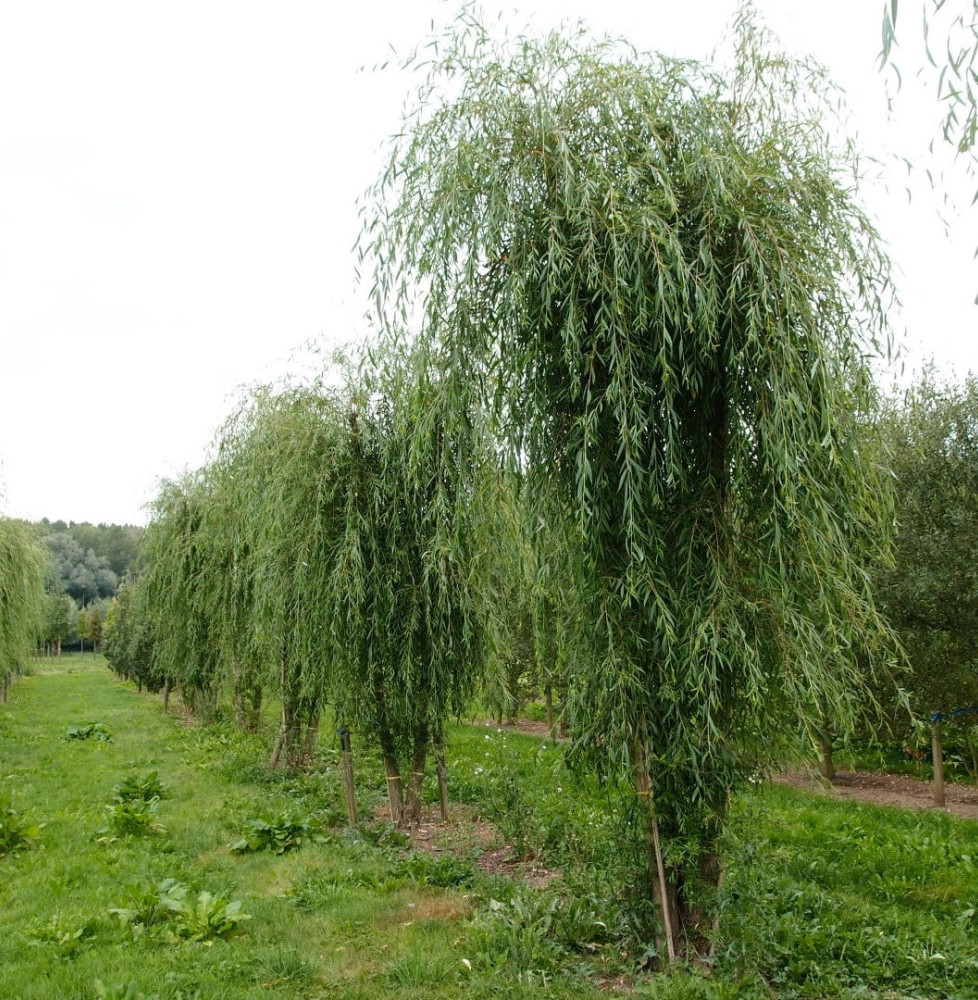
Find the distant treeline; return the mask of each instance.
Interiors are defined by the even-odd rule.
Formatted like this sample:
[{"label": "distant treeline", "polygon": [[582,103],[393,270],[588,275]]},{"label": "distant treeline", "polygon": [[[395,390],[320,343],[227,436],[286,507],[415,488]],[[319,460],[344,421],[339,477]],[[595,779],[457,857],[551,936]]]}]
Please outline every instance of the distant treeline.
[{"label": "distant treeline", "polygon": [[144,529],[140,526],[99,523],[54,521],[45,518],[35,522],[29,522],[31,528],[50,555],[47,585],[48,592],[66,593],[81,607],[93,601],[114,596],[121,581],[135,571],[140,542]]}]

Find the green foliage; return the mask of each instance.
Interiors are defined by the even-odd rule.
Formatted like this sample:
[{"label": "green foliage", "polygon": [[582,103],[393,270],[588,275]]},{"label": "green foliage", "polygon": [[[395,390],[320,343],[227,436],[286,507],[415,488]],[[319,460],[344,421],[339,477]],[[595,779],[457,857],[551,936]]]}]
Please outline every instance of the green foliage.
[{"label": "green foliage", "polygon": [[64,592],[81,605],[97,599],[109,597],[115,593],[119,580],[118,576],[110,567],[107,559],[98,555],[90,548],[86,550],[68,531],[43,536],[42,541],[49,553],[50,559],[49,578],[53,592]]},{"label": "green foliage", "polygon": [[574,899],[522,890],[506,901],[490,899],[465,941],[475,969],[491,971],[508,965],[525,972],[553,971],[570,953],[594,953],[608,941],[608,926],[599,916],[591,901],[584,899]]},{"label": "green foliage", "polygon": [[[727,928],[718,955],[720,969],[743,963],[756,966],[773,988],[785,994],[806,982],[809,995],[834,996],[873,992],[913,996],[964,997],[978,991],[978,967],[968,912],[978,888],[978,830],[972,822],[949,825],[947,817],[807,798],[791,790],[771,789],[741,801],[730,839],[723,916]],[[727,921],[733,912],[751,915],[734,929]]]},{"label": "green foliage", "polygon": [[24,814],[13,806],[8,795],[0,793],[0,856],[30,848],[36,845],[43,825],[28,820]]},{"label": "green foliage", "polygon": [[110,908],[110,912],[138,936],[150,931],[161,931],[163,938],[175,942],[179,940],[208,941],[229,936],[241,923],[252,918],[242,911],[242,900],[229,901],[202,889],[194,896],[186,885],[168,877],[152,889],[137,885],[129,888],[127,901],[130,905]]},{"label": "green foliage", "polygon": [[80,741],[91,740],[99,742],[112,742],[112,736],[107,727],[101,723],[91,723],[83,725],[67,727],[65,739],[70,740],[76,740]]},{"label": "green foliage", "polygon": [[902,394],[883,402],[879,423],[896,484],[897,537],[892,565],[877,566],[873,574],[876,594],[908,654],[912,673],[902,680],[910,692],[911,707],[922,715],[978,705],[978,454],[978,382],[972,376],[960,384],[941,384],[933,370],[925,370],[918,381]]},{"label": "green foliage", "polygon": [[103,602],[92,602],[84,611],[85,618],[84,627],[85,633],[94,650],[98,650],[103,640],[107,604]]},{"label": "green foliage", "polygon": [[165,907],[173,914],[172,929],[177,938],[195,941],[207,941],[230,936],[242,922],[252,919],[249,914],[242,912],[242,900],[229,901],[206,891],[201,891],[194,897],[189,898],[185,887],[173,886],[167,893],[163,901]]},{"label": "green foliage", "polygon": [[138,936],[145,933],[146,929],[162,925],[168,918],[170,911],[163,902],[171,888],[178,884],[172,877],[152,887],[142,883],[129,884],[125,889],[125,898],[122,904],[110,908],[108,912]]},{"label": "green foliage", "polygon": [[381,358],[382,368],[358,371],[359,387],[351,386],[347,430],[333,488],[341,516],[329,588],[321,595],[330,611],[333,658],[340,682],[339,710],[377,742],[388,769],[393,820],[401,821],[394,775],[408,775],[408,807],[418,819],[420,784],[428,743],[439,744],[446,717],[462,710],[486,659],[482,604],[474,579],[485,453],[480,450],[477,421],[460,432],[446,424],[442,412],[450,386],[415,358],[396,355]]},{"label": "green foliage", "polygon": [[44,641],[56,647],[60,651],[61,644],[69,639],[75,631],[78,619],[78,607],[73,598],[63,590],[55,589],[45,594],[45,617],[42,637]]},{"label": "green foliage", "polygon": [[113,790],[113,801],[118,803],[136,800],[142,800],[149,801],[167,798],[169,794],[169,786],[162,782],[159,778],[158,772],[154,770],[141,777],[134,774],[128,774]]},{"label": "green foliage", "polygon": [[164,683],[164,679],[155,662],[154,655],[157,633],[156,620],[147,602],[145,584],[125,582],[120,586],[116,596],[107,608],[103,632],[103,651],[112,670],[121,677],[135,680],[152,691],[160,690]]},{"label": "green foliage", "polygon": [[10,671],[22,671],[34,649],[43,626],[45,608],[43,587],[46,567],[45,553],[35,541],[26,524],[0,516],[0,681]]},{"label": "green foliage", "polygon": [[232,532],[232,560],[225,572],[226,585],[218,609],[228,643],[233,646],[238,682],[243,688],[259,686],[278,690],[283,701],[284,757],[294,764],[300,752],[302,727],[309,724],[327,701],[334,687],[330,638],[331,614],[323,599],[334,573],[338,510],[335,497],[345,413],[334,391],[316,384],[310,387],[258,388],[248,395],[220,433],[220,457],[212,472],[218,490],[235,518],[226,522]]},{"label": "green foliage", "polygon": [[451,853],[435,856],[420,852],[413,852],[406,857],[396,859],[390,866],[392,874],[395,878],[402,877],[412,883],[443,888],[461,887],[470,888],[476,879],[476,869],[471,861]]},{"label": "green foliage", "polygon": [[221,645],[223,590],[233,575],[227,561],[232,558],[224,517],[226,510],[219,492],[205,470],[176,482],[165,483],[155,503],[154,517],[142,541],[147,570],[138,587],[143,613],[153,624],[152,643],[152,672],[159,677],[173,677],[179,682],[186,704],[207,722],[214,718],[220,682],[221,657],[227,648]]},{"label": "green foliage", "polygon": [[28,933],[28,938],[33,945],[49,950],[57,961],[71,961],[92,944],[96,933],[95,922],[90,920],[80,920],[57,910],[47,921],[35,920]]},{"label": "green foliage", "polygon": [[30,525],[38,539],[64,535],[69,540],[63,543],[86,554],[90,552],[100,568],[108,567],[118,580],[122,580],[136,571],[139,544],[144,530],[141,526],[83,522],[52,521],[45,518]]},{"label": "green foliage", "polygon": [[[474,726],[449,726],[453,787],[466,802],[437,834],[438,855],[409,851],[404,836],[388,825],[337,835],[326,849],[228,856],[226,849],[232,817],[317,809],[322,796],[319,776],[260,773],[254,764],[265,755],[261,740],[225,726],[189,726],[115,680],[97,657],[72,657],[69,670],[43,662],[0,730],[0,758],[46,825],[43,849],[3,859],[4,894],[0,914],[0,996],[53,1000],[94,995],[94,979],[168,997],[296,998],[328,993],[411,998],[422,995],[592,997],[619,983],[639,997],[726,1000],[736,998],[897,996],[964,997],[975,993],[978,824],[946,815],[881,809],[765,786],[736,793],[722,846],[725,873],[716,956],[707,973],[679,966],[669,980],[641,971],[655,947],[632,916],[637,894],[625,882],[631,841],[620,825],[631,808],[628,794],[593,775],[574,780],[552,745],[523,734]],[[508,772],[519,777],[533,810],[542,863],[553,875],[547,888],[529,891],[527,868],[489,875],[481,867],[497,860],[504,843],[485,822],[469,824],[489,786]],[[166,802],[169,839],[131,837],[99,845],[91,839],[92,806],[130,770],[141,777],[153,767],[181,791]],[[202,888],[227,900],[244,899],[257,931],[207,945],[191,941],[161,900],[176,896],[167,874],[188,888],[179,905],[191,906]],[[80,716],[104,719],[118,736],[78,766],[79,746],[50,737]],[[357,763],[364,787],[382,787],[385,779],[374,754],[362,756]],[[523,963],[499,962],[494,939]]]},{"label": "green foliage", "polygon": [[154,798],[149,800],[131,798],[112,802],[104,807],[109,824],[97,832],[105,839],[110,834],[116,837],[128,836],[163,835],[166,831],[164,827],[156,821],[155,816],[158,806],[158,800]]},{"label": "green foliage", "polygon": [[237,853],[264,851],[270,851],[276,854],[282,854],[300,847],[305,842],[323,843],[325,839],[320,822],[309,816],[298,816],[290,811],[266,818],[251,818],[245,821],[246,832],[243,838],[231,845],[230,850]]},{"label": "green foliage", "polygon": [[[923,33],[930,70],[937,73],[936,96],[944,115],[941,125],[942,138],[958,153],[972,155],[978,133],[978,98],[974,86],[978,53],[978,3],[972,0],[924,0]],[[897,0],[889,0],[884,5],[882,24],[883,47],[880,59],[884,65],[891,60],[896,39],[898,8]]]},{"label": "green foliage", "polygon": [[[862,447],[860,412],[872,396],[868,360],[887,340],[888,268],[872,227],[852,196],[857,179],[824,125],[824,80],[814,68],[766,51],[748,12],[738,20],[736,64],[728,71],[634,53],[622,44],[563,35],[499,41],[467,11],[450,30],[422,50],[428,77],[396,140],[366,217],[362,250],[375,262],[373,295],[391,333],[405,314],[423,317],[416,343],[441,370],[448,427],[491,416],[521,493],[541,565],[561,593],[560,640],[568,664],[570,725],[581,758],[652,783],[643,800],[666,841],[666,866],[678,898],[693,886],[716,841],[731,789],[747,777],[781,734],[793,736],[823,700],[841,725],[851,725],[864,693],[865,669],[883,666],[891,655],[888,634],[874,607],[863,567],[866,553],[885,545],[890,520],[886,479]],[[698,923],[690,895],[681,921],[689,931]]]}]

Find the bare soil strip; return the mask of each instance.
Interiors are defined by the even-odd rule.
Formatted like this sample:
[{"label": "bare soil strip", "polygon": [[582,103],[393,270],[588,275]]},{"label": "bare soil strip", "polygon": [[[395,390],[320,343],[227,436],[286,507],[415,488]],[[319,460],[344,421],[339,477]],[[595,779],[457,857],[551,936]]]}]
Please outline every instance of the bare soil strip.
[{"label": "bare soil strip", "polygon": [[[789,772],[771,777],[775,782],[792,786],[803,790],[840,798],[848,798],[875,804],[915,810],[936,809],[933,800],[933,787],[930,782],[903,775],[866,772],[838,772],[834,784],[826,788],[818,775],[807,772]],[[942,811],[960,817],[978,820],[978,789],[973,786],[947,783],[945,787],[946,806]]]}]

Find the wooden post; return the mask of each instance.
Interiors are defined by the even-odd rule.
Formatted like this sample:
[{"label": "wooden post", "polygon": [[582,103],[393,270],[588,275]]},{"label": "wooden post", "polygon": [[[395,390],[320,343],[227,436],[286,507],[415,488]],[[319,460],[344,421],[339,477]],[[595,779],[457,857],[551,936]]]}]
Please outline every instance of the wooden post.
[{"label": "wooden post", "polygon": [[663,927],[669,965],[675,961],[677,953],[677,941],[672,918],[672,899],[665,869],[657,819],[645,745],[637,739],[632,746],[634,788],[646,813],[647,836],[655,864],[657,883],[655,887],[655,894]]},{"label": "wooden post", "polygon": [[932,744],[933,766],[933,783],[934,805],[940,808],[944,808],[946,803],[944,785],[944,774],[942,736],[942,716],[935,713],[932,717]]},{"label": "wooden post", "polygon": [[824,697],[819,699],[818,709],[819,711],[818,730],[817,734],[820,760],[820,770],[824,783],[831,784],[834,780],[836,775],[833,758],[833,751],[831,738],[829,730],[827,701]]},{"label": "wooden post", "polygon": [[348,826],[353,829],[358,823],[354,778],[349,730],[345,727],[340,730],[340,743],[344,780],[345,798]]},{"label": "wooden post", "polygon": [[449,802],[447,780],[447,772],[445,760],[445,752],[444,745],[438,744],[435,749],[436,769],[438,783],[440,802],[441,819],[443,823],[449,822]]}]

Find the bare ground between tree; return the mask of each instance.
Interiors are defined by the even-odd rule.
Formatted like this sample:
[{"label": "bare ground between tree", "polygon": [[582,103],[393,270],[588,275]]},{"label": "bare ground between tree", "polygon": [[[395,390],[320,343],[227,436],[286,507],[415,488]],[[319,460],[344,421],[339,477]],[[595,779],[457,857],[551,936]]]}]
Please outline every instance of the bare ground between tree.
[{"label": "bare ground between tree", "polygon": [[[505,843],[494,824],[482,818],[472,805],[461,803],[454,803],[448,824],[441,821],[438,806],[430,806],[425,810],[421,823],[410,829],[411,847],[415,850],[438,856],[448,854],[473,856],[475,865],[484,872],[518,880],[533,888],[545,888],[560,872],[547,867],[535,859],[514,858],[512,846]],[[374,818],[383,821],[389,816],[386,807],[381,807]]]},{"label": "bare ground between tree", "polygon": [[978,821],[978,788],[969,785],[945,784],[946,806],[940,810],[934,805],[932,782],[903,775],[869,772],[839,771],[831,788],[826,786],[818,775],[807,771],[793,771],[771,776],[773,781],[811,792],[823,794],[829,797],[853,799],[873,804],[915,810],[935,810]]}]

